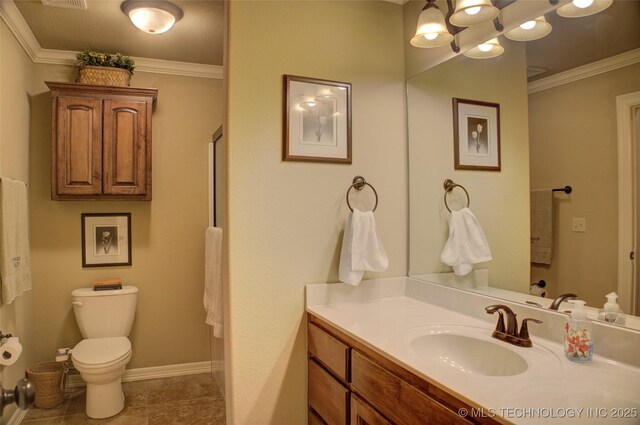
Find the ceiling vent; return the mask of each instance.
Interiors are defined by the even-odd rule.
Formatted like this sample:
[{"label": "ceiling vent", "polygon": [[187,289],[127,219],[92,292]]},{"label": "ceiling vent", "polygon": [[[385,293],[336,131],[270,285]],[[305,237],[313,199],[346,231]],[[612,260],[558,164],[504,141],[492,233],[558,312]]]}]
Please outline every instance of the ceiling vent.
[{"label": "ceiling vent", "polygon": [[527,69],[527,78],[531,78],[533,77],[547,72],[548,70],[543,68],[532,66],[528,66]]},{"label": "ceiling vent", "polygon": [[87,5],[86,0],[41,0],[44,6],[48,6],[66,8],[80,10],[87,10]]}]

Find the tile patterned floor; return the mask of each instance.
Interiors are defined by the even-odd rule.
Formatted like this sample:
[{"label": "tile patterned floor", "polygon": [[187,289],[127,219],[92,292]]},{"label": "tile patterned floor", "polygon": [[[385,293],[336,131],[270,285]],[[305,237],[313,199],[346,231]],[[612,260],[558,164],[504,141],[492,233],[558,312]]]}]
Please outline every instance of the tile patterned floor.
[{"label": "tile patterned floor", "polygon": [[28,425],[74,425],[78,424],[101,425],[105,424],[116,425],[225,425],[225,410],[224,399],[211,374],[192,375],[123,383],[123,391],[125,395],[125,409],[117,415],[110,418],[97,420],[87,417],[85,413],[85,388],[72,389],[61,406],[54,409],[31,408],[21,424]]}]

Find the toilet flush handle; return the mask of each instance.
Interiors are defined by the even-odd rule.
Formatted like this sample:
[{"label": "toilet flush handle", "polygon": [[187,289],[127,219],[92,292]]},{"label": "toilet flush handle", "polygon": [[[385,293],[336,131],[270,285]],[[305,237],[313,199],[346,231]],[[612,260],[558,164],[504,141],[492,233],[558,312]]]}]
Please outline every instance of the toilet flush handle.
[{"label": "toilet flush handle", "polygon": [[83,306],[83,303],[79,301],[73,301],[72,304],[74,306]]}]

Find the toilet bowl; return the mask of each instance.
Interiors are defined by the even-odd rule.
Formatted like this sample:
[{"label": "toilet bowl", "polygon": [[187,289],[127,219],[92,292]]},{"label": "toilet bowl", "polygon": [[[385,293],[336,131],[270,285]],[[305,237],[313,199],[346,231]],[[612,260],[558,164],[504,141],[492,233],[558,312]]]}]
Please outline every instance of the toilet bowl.
[{"label": "toilet bowl", "polygon": [[82,379],[87,383],[86,398],[86,415],[92,418],[104,418],[114,416],[124,408],[124,396],[121,386],[121,378],[132,354],[130,341],[125,337],[110,337],[106,338],[85,339],[75,346],[72,352],[72,361],[74,366],[79,372]]},{"label": "toilet bowl", "polygon": [[72,292],[72,305],[83,339],[72,350],[72,362],[87,386],[86,395],[86,414],[91,418],[99,419],[114,416],[124,408],[124,396],[121,383],[125,368],[132,356],[132,347],[128,337],[134,319],[138,288],[131,286],[125,286],[121,289],[115,290],[95,291],[91,288],[80,288]]}]

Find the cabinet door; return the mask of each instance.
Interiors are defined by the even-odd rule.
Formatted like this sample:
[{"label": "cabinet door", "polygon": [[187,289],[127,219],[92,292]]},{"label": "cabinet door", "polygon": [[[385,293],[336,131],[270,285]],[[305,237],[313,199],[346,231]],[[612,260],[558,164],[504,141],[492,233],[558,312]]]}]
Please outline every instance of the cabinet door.
[{"label": "cabinet door", "polygon": [[392,424],[365,402],[353,394],[351,396],[351,416],[350,425],[390,425]]},{"label": "cabinet door", "polygon": [[52,196],[55,200],[57,195],[90,195],[101,194],[102,190],[102,100],[80,97],[59,96],[55,105],[54,118],[54,136],[52,163],[53,176],[52,181]]},{"label": "cabinet door", "polygon": [[150,153],[150,146],[147,142],[151,129],[147,119],[149,103],[143,100],[128,100],[104,99],[104,109],[103,174],[104,172],[103,187],[104,194],[113,195],[150,195],[150,174],[150,162],[146,161]]}]

